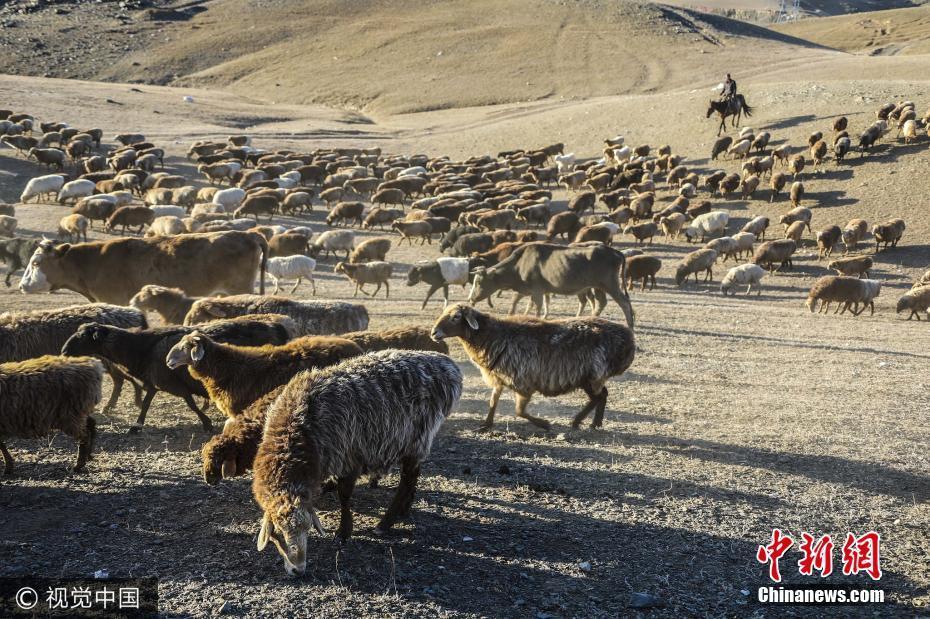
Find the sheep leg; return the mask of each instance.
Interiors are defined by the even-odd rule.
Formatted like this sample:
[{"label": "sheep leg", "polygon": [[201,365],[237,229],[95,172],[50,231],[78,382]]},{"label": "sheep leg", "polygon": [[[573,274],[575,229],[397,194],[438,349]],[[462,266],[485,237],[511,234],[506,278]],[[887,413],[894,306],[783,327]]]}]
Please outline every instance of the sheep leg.
[{"label": "sheep leg", "polygon": [[490,398],[488,414],[484,423],[479,427],[479,431],[489,431],[493,426],[496,409],[501,395],[503,391],[503,385],[497,385],[492,388],[492,392]]},{"label": "sheep leg", "polygon": [[182,396],[185,402],[192,411],[196,414],[202,425],[205,432],[213,432],[213,425],[211,420],[197,406],[191,394],[187,393]]},{"label": "sheep leg", "polygon": [[434,293],[439,290],[440,287],[444,288],[444,295],[445,301],[444,308],[448,303],[448,288],[438,285],[432,285],[428,291],[426,296],[421,306],[421,310],[425,309],[426,306],[429,300]]},{"label": "sheep leg", "polygon": [[385,280],[384,284],[386,291],[385,299],[389,298],[389,282]]},{"label": "sheep leg", "polygon": [[289,293],[289,294],[293,295],[301,283],[302,281],[302,277],[298,277],[294,285],[291,289]]},{"label": "sheep leg", "polygon": [[[524,297],[520,294],[515,292],[510,310],[507,315],[511,315],[515,314],[519,301]],[[490,301],[490,296],[488,300]]]},{"label": "sheep leg", "polygon": [[591,426],[593,428],[600,428],[603,424],[603,419],[606,407],[608,392],[605,386],[602,386],[600,392],[597,396],[597,400],[594,418],[593,418]]},{"label": "sheep leg", "polygon": [[585,385],[583,388],[588,395],[589,399],[588,403],[577,413],[573,419],[571,426],[573,429],[577,429],[590,412],[598,403],[600,396],[590,385]]},{"label": "sheep leg", "polygon": [[526,408],[530,400],[531,396],[525,396],[518,393],[516,396],[516,405],[515,416],[530,421],[532,424],[549,431],[551,426],[550,422],[538,417],[531,415],[526,412]]},{"label": "sheep leg", "polygon": [[[271,294],[275,295],[278,293],[279,289],[279,283],[277,278],[270,274],[268,274],[271,278],[273,280],[274,286],[274,290]],[[293,294],[293,289],[292,292]]]},{"label": "sheep leg", "polygon": [[4,462],[4,474],[9,475],[13,473],[14,467],[14,462],[12,456],[9,451],[5,444],[0,439],[0,453],[1,451],[3,456]]},{"label": "sheep leg", "polygon": [[388,531],[400,517],[408,514],[413,501],[417,483],[420,473],[420,464],[413,458],[407,457],[402,459],[400,481],[395,494],[384,516],[375,529],[375,533],[380,535]]},{"label": "sheep leg", "polygon": [[350,501],[357,479],[356,475],[347,477],[342,477],[337,480],[337,490],[340,502],[340,524],[336,536],[337,540],[341,543],[347,542],[351,536],[353,525],[353,517],[350,505]]},{"label": "sheep leg", "polygon": [[78,449],[78,458],[71,470],[75,472],[80,472],[85,468],[86,464],[92,457],[92,451],[96,436],[96,422],[92,417],[88,417],[83,431],[78,439],[79,444]]},{"label": "sheep leg", "polygon": [[312,295],[316,296],[315,280],[312,274],[311,275],[310,273],[309,280],[311,284],[311,289]]},{"label": "sheep leg", "polygon": [[140,413],[135,423],[130,428],[128,432],[131,434],[139,433],[144,425],[148,410],[155,395],[156,395],[157,391],[154,387],[150,387],[147,393],[146,393],[142,402]]}]

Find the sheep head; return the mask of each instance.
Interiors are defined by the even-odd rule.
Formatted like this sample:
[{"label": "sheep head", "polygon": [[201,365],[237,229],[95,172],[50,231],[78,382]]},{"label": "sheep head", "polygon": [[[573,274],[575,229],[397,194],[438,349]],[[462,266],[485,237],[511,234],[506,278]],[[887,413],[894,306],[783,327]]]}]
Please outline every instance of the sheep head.
[{"label": "sheep head", "polygon": [[308,534],[311,526],[321,535],[326,533],[315,511],[308,500],[286,496],[271,497],[266,503],[257,541],[257,550],[262,552],[271,540],[284,560],[286,573],[291,576],[300,576],[306,571],[306,553]]},{"label": "sheep head", "polygon": [[478,310],[463,304],[455,304],[444,311],[437,320],[431,332],[431,338],[437,342],[449,337],[458,337],[463,338],[469,333],[469,329],[473,331],[479,330],[479,319],[482,315]]},{"label": "sheep head", "polygon": [[197,330],[185,336],[175,345],[171,349],[166,358],[166,364],[168,368],[173,370],[185,365],[192,365],[197,363],[203,359],[205,354],[204,343],[205,336],[201,335]]}]

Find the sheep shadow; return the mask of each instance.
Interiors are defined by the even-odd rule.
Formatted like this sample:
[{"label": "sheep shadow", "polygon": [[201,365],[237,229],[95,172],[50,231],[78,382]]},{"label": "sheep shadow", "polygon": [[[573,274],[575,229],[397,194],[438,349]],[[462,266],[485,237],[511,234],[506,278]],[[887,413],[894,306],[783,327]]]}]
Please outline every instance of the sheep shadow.
[{"label": "sheep shadow", "polygon": [[837,167],[842,163],[837,162],[837,166],[828,168],[821,166],[816,169],[811,171],[807,174],[808,180],[847,180],[853,177],[853,170],[846,168]]},{"label": "sheep shadow", "polygon": [[812,208],[830,208],[848,206],[859,202],[858,198],[847,197],[845,191],[839,190],[827,190],[829,191],[809,192],[805,192],[803,202],[815,201],[816,205]]},{"label": "sheep shadow", "polygon": [[761,129],[766,130],[775,130],[788,129],[799,125],[817,120],[818,116],[814,114],[802,114],[780,119],[762,126]]}]

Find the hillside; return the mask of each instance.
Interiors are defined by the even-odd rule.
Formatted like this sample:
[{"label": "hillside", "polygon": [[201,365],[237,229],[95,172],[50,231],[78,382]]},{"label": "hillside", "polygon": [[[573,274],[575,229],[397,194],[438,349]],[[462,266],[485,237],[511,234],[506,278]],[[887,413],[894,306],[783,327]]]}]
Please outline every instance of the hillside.
[{"label": "hillside", "polygon": [[874,55],[923,54],[930,52],[930,6],[840,16],[814,20],[806,20],[773,26],[773,30],[832,48],[849,52]]},{"label": "hillside", "polygon": [[49,9],[12,17],[15,27],[0,31],[0,45],[14,53],[0,55],[0,72],[84,79],[219,88],[267,101],[322,104],[378,112],[402,112],[539,100],[655,92],[718,82],[727,68],[745,66],[746,53],[786,57],[813,52],[808,44],[743,22],[667,6],[617,0],[558,2],[554,0],[437,0],[430,2],[371,0],[347,3],[336,0],[319,0],[298,4],[283,1],[213,0],[192,6],[177,5],[178,10],[127,10],[111,3],[71,6],[62,13]]}]

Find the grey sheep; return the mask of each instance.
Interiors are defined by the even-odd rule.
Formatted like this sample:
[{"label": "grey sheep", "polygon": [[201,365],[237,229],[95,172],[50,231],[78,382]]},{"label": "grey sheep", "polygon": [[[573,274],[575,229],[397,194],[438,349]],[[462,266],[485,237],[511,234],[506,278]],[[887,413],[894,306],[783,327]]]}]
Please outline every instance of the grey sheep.
[{"label": "grey sheep", "polygon": [[357,297],[359,290],[368,297],[369,293],[364,290],[364,284],[376,284],[376,290],[369,295],[375,297],[383,285],[386,291],[385,298],[389,298],[390,285],[389,281],[393,271],[393,265],[384,261],[373,261],[365,263],[356,264],[340,262],[335,265],[334,272],[344,274],[351,282],[355,283],[355,292],[353,296]]},{"label": "grey sheep", "polygon": [[298,301],[283,297],[245,294],[222,297],[208,297],[197,300],[183,320],[185,325],[194,325],[206,322],[251,314],[278,314],[290,317],[297,325],[299,335],[330,335],[367,329],[369,321],[368,312],[364,305],[341,302],[307,301]]},{"label": "grey sheep", "polygon": [[576,429],[593,409],[592,427],[601,427],[608,396],[606,384],[611,377],[619,376],[629,368],[635,356],[635,343],[632,331],[623,325],[600,318],[574,318],[551,321],[527,317],[497,317],[485,314],[469,306],[458,304],[446,309],[433,326],[432,337],[439,340],[455,336],[459,339],[473,364],[480,370],[485,381],[492,389],[488,414],[482,429],[491,430],[497,405],[505,386],[515,392],[516,416],[547,430],[551,427],[550,422],[527,413],[526,408],[533,394],[537,392],[549,397],[566,394],[583,388],[590,401],[573,418],[572,427]]},{"label": "grey sheep", "polygon": [[718,254],[715,250],[703,248],[692,252],[686,255],[676,268],[676,284],[680,287],[686,282],[690,275],[694,275],[696,284],[698,281],[698,274],[705,271],[705,276],[704,281],[713,281],[713,276],[712,269],[717,259]]},{"label": "grey sheep", "polygon": [[256,547],[261,551],[271,542],[278,548],[289,576],[306,572],[308,534],[312,528],[322,535],[324,529],[314,508],[325,480],[335,476],[341,505],[340,524],[336,536],[344,541],[350,538],[353,526],[350,498],[358,476],[364,472],[383,472],[398,464],[402,470],[396,494],[374,532],[382,534],[411,508],[421,467],[442,424],[462,392],[462,372],[449,357],[434,352],[384,351],[352,359],[332,367],[299,374],[288,384],[267,413],[264,436],[254,462],[253,495],[264,513]]}]

